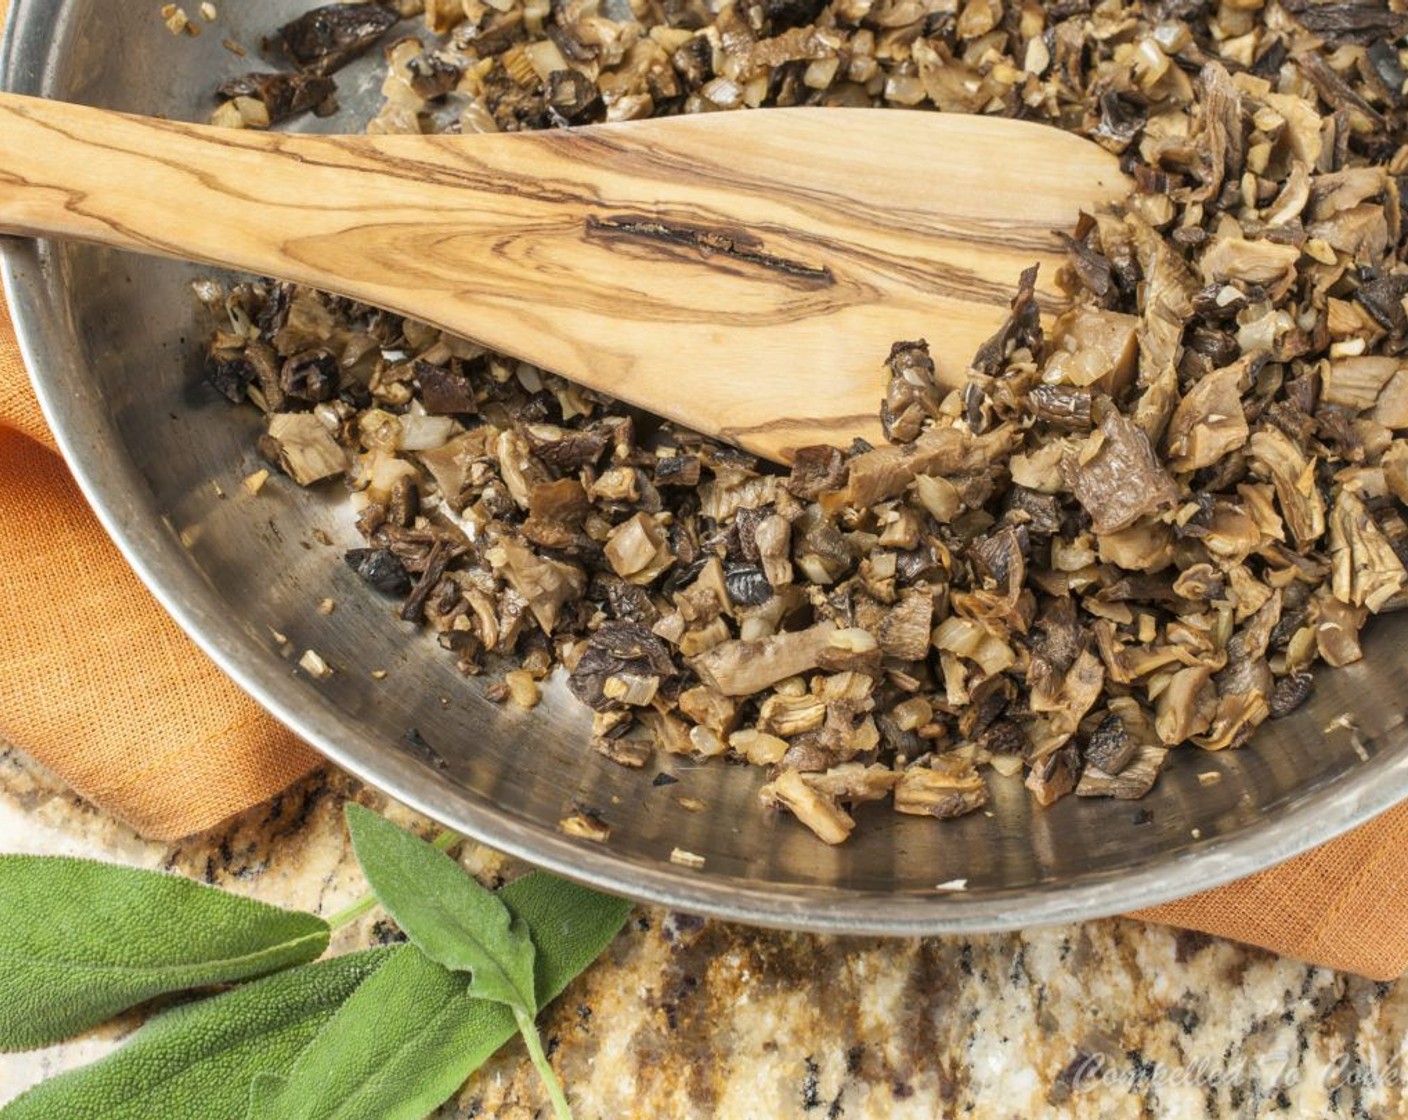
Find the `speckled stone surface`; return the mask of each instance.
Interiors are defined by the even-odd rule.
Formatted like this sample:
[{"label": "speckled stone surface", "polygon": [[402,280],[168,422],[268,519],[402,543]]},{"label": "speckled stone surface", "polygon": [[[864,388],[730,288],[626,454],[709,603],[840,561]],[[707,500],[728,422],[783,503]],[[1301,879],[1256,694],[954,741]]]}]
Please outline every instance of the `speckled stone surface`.
[{"label": "speckled stone surface", "polygon": [[[580,1120],[638,1118],[800,1118],[1073,1117],[1109,1120],[1127,1117],[1408,1116],[1408,986],[1370,983],[1225,942],[1123,920],[983,937],[913,940],[841,939],[761,931],[640,907],[606,955],[544,1014],[544,1037]],[[329,913],[356,899],[364,889],[341,825],[341,803],[353,797],[411,826],[427,824],[339,773],[319,774],[218,830],[169,846],[147,842],[80,799],[16,750],[0,752],[0,850],[81,855],[173,870],[270,902]],[[438,1114],[444,1118],[497,1117],[515,1120],[551,1115],[520,1045],[507,1046]],[[33,1054],[0,1055],[0,1101],[55,1072],[98,1058],[139,1025],[130,1015],[74,1042]],[[335,951],[395,935],[376,912],[338,934]],[[487,881],[515,873],[495,852],[467,844],[461,860]]]}]

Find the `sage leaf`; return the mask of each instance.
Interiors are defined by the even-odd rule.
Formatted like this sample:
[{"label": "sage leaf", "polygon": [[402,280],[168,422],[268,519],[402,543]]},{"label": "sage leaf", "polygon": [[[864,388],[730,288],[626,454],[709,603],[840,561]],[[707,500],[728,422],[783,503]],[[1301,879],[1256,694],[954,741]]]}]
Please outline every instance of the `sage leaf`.
[{"label": "sage leaf", "polygon": [[[260,1077],[253,1089],[249,1120],[419,1120],[454,1094],[474,1071],[517,1032],[515,1015],[508,1007],[473,997],[470,976],[448,970],[415,950],[395,957],[349,999],[283,1077]],[[535,990],[539,1005],[548,1004],[605,949],[626,920],[630,904],[537,871],[508,884],[497,895],[517,920],[524,923],[536,945]]]},{"label": "sage leaf", "polygon": [[351,954],[277,973],[223,994],[178,1007],[153,1018],[123,1046],[97,1063],[56,1076],[21,1095],[0,1111],[0,1120],[241,1120],[247,1114],[251,1079],[260,1072],[277,1073],[291,1069],[296,1057],[359,985],[392,957],[396,950],[379,949]]},{"label": "sage leaf", "polygon": [[371,811],[349,801],[344,812],[356,857],[374,893],[414,945],[432,960],[450,970],[472,972],[470,994],[517,1008],[530,1016],[538,1010],[534,989],[534,946],[524,925],[516,920],[499,896],[481,886],[456,861]]},{"label": "sage leaf", "polygon": [[179,876],[68,857],[0,855],[0,1050],[29,1049],[60,1041],[159,994],[216,983],[248,979],[316,959],[328,945],[329,927],[319,918],[232,895]]},{"label": "sage leaf", "polygon": [[470,994],[471,978],[436,964],[413,945],[407,945],[354,995],[282,1078],[261,1077],[252,1085],[249,1116],[261,1120],[297,1120],[315,1117],[420,1120],[451,1096],[468,1075],[472,1057],[455,1044],[458,1030],[478,1013],[491,1011],[505,1023],[504,1038],[515,1030],[512,1012],[500,1005],[479,1000]]}]

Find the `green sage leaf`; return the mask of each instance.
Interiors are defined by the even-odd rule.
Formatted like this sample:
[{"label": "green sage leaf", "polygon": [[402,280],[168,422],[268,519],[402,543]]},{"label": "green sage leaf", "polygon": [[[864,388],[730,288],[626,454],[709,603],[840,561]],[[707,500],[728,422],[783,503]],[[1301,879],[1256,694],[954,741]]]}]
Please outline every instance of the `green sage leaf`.
[{"label": "green sage leaf", "polygon": [[175,875],[74,858],[4,855],[0,863],[0,1050],[28,1049],[57,1042],[159,994],[216,983],[249,979],[318,958],[328,945],[329,927],[319,918],[244,899]]},{"label": "green sage leaf", "polygon": [[[260,1077],[254,1087],[248,1120],[419,1120],[449,1098],[482,1063],[518,1032],[513,1013],[508,1007],[473,997],[470,977],[444,968],[417,951],[396,956],[349,999],[283,1077]],[[536,997],[541,1006],[551,1001],[604,950],[626,920],[630,904],[537,871],[512,882],[497,894],[513,915],[527,927],[537,948],[535,967]]]},{"label": "green sage leaf", "polygon": [[432,960],[450,970],[472,972],[470,994],[517,1008],[530,1016],[538,1010],[534,989],[534,946],[526,928],[514,918],[499,896],[481,886],[456,861],[371,811],[349,801],[344,811],[355,854],[374,893],[414,945]]},{"label": "green sage leaf", "polygon": [[301,1055],[290,1072],[282,1077],[261,1077],[251,1086],[250,1117],[273,1120],[319,1117],[420,1120],[450,1097],[467,1076],[475,1057],[456,1045],[463,1024],[490,1010],[507,1025],[504,1038],[515,1030],[512,1012],[502,1005],[478,1000],[470,994],[471,977],[438,966],[413,945],[407,945],[354,995]]},{"label": "green sage leaf", "polygon": [[301,1051],[361,983],[397,952],[379,948],[287,970],[214,997],[187,1004],[155,1017],[118,1050],[94,1064],[59,1075],[31,1089],[0,1110],[0,1120],[239,1120],[247,1114],[251,1079],[260,1072],[276,1073],[288,1071]]}]

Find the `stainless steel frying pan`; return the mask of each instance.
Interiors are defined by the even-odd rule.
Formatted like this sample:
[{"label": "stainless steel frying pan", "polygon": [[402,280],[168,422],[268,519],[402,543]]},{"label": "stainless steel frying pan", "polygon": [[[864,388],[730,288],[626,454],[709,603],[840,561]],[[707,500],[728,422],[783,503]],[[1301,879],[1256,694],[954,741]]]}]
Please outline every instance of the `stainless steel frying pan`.
[{"label": "stainless steel frying pan", "polygon": [[[1104,915],[1169,899],[1255,872],[1346,830],[1407,795],[1408,616],[1384,617],[1370,627],[1364,664],[1318,675],[1312,701],[1290,718],[1264,726],[1248,748],[1214,754],[1183,747],[1149,798],[1137,803],[1066,798],[1048,810],[1035,809],[1019,781],[992,777],[992,812],[943,823],[898,816],[882,806],[862,806],[855,839],[839,849],[826,848],[793,821],[759,811],[756,770],[667,757],[639,772],[620,768],[587,750],[585,715],[558,681],[531,714],[486,702],[483,681],[464,680],[429,637],[404,629],[341,562],[341,549],[358,543],[345,497],[335,488],[308,493],[276,478],[254,499],[238,483],[259,465],[253,447],[258,418],[217,398],[200,380],[201,321],[190,288],[196,269],[74,245],[1,240],[5,285],[40,400],[84,491],[129,561],[179,623],[259,702],[338,764],[450,826],[535,863],[620,893],[731,919],[823,931],[903,934],[990,930]],[[183,119],[204,118],[219,80],[252,67],[220,45],[227,36],[251,45],[312,1],[250,0],[221,5],[220,22],[198,38],[173,37],[163,27],[155,4],[86,0],[15,0],[0,58],[3,85],[10,90]],[[377,95],[373,61],[340,72],[342,116],[305,125],[355,130]],[[575,803],[596,808],[613,828],[604,845],[568,838],[556,828]],[[310,647],[338,670],[327,680],[311,681],[294,663]],[[676,846],[705,858],[700,870],[670,863]],[[680,794],[706,802],[703,812],[683,809]],[[315,610],[325,596],[338,602],[331,616]],[[1212,771],[1222,780],[1202,785],[1197,774]],[[937,889],[958,879],[966,890]]]}]

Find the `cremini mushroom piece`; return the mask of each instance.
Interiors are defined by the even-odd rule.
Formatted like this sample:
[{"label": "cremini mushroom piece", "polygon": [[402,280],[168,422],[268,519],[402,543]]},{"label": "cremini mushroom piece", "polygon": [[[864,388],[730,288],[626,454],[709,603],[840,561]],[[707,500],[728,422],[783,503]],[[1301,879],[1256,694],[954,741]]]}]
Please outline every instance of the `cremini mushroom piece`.
[{"label": "cremini mushroom piece", "polygon": [[1202,666],[1190,666],[1176,671],[1156,700],[1155,727],[1161,741],[1168,746],[1175,746],[1205,731],[1211,723],[1216,707],[1216,694],[1211,679],[1211,670]]},{"label": "cremini mushroom piece", "polygon": [[764,803],[784,807],[825,843],[836,845],[846,840],[856,825],[852,817],[841,808],[836,799],[819,791],[806,781],[804,775],[794,770],[785,770],[758,792]]},{"label": "cremini mushroom piece", "polygon": [[693,660],[692,667],[705,682],[725,696],[742,696],[753,695],[785,679],[816,668],[822,652],[828,648],[835,624],[826,620],[802,631],[786,632],[755,641],[735,640],[721,643]]},{"label": "cremini mushroom piece", "polygon": [[268,420],[267,445],[279,467],[300,486],[309,486],[319,481],[340,475],[347,470],[350,460],[347,450],[337,442],[325,424],[312,412],[272,414]]},{"label": "cremini mushroom piece", "polygon": [[[1080,390],[1094,389],[1113,395],[1127,388],[1135,376],[1138,351],[1137,338],[1139,319],[1135,316],[1083,305],[1064,313],[1054,322],[1050,339],[1051,353],[1042,372],[1042,380],[1051,386],[1065,386]],[[1078,417],[1080,409],[1077,398],[1068,398],[1068,416]],[[1047,401],[1054,399],[1049,394],[1037,399]],[[1088,402],[1084,407],[1088,416]]]},{"label": "cremini mushroom piece", "polygon": [[974,768],[957,774],[919,766],[914,766],[904,771],[894,789],[894,808],[900,813],[947,819],[964,815],[982,808],[988,801],[987,788],[981,775]]}]

